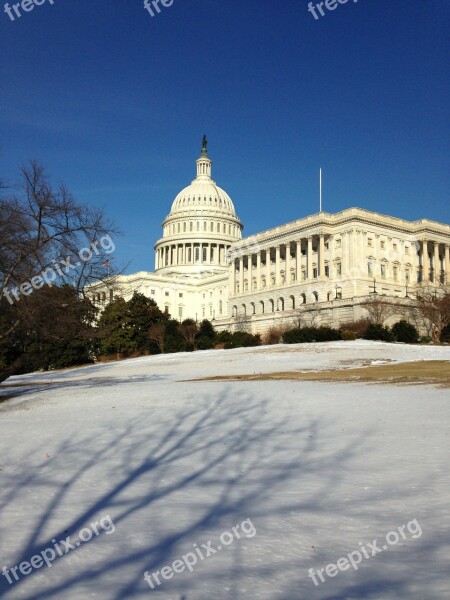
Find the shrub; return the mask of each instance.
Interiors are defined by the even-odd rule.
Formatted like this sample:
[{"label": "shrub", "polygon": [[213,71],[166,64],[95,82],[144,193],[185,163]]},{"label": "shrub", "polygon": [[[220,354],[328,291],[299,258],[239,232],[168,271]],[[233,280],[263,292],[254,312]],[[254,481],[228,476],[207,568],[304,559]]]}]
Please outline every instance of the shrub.
[{"label": "shrub", "polygon": [[231,339],[225,342],[224,347],[225,349],[229,349],[241,347],[247,347],[256,346],[261,344],[261,337],[259,334],[253,335],[246,332],[238,331],[231,334]]},{"label": "shrub", "polygon": [[196,341],[197,349],[200,350],[206,350],[214,348],[215,344],[214,339],[210,339],[212,338],[205,336],[201,336],[203,337],[199,337]]},{"label": "shrub", "polygon": [[283,329],[280,327],[271,326],[268,330],[263,337],[263,343],[265,344],[272,345],[280,343],[283,335]]},{"label": "shrub", "polygon": [[357,337],[355,332],[347,329],[343,329],[345,330],[341,330],[341,332],[342,340],[349,341],[351,341],[357,339]]},{"label": "shrub", "polygon": [[419,338],[419,334],[416,328],[412,324],[405,320],[401,320],[392,327],[392,334],[394,339],[399,342],[408,343],[417,343]]},{"label": "shrub", "polygon": [[288,344],[333,341],[341,340],[342,338],[340,331],[326,326],[322,326],[317,328],[312,327],[294,328],[283,333],[283,341]]},{"label": "shrub", "polygon": [[338,341],[342,339],[342,336],[340,331],[336,329],[326,326],[321,326],[316,329],[315,332],[316,341],[320,342],[333,341]]},{"label": "shrub", "polygon": [[357,321],[350,321],[342,324],[340,328],[341,331],[349,331],[355,334],[355,339],[362,338],[370,323],[367,319],[361,319]]},{"label": "shrub", "polygon": [[445,343],[450,343],[450,324],[443,328],[440,339],[440,341]]},{"label": "shrub", "polygon": [[380,341],[391,342],[393,338],[391,333],[389,329],[380,325],[373,324],[369,324],[363,336],[363,339],[370,340],[375,340]]}]

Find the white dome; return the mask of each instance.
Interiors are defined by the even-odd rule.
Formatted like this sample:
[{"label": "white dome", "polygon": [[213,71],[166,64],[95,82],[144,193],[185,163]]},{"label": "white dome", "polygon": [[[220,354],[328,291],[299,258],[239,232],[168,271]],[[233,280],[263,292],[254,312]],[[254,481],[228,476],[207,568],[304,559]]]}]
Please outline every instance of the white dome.
[{"label": "white dome", "polygon": [[202,271],[207,267],[210,272],[219,272],[227,269],[226,254],[231,244],[242,238],[242,224],[236,214],[233,203],[229,195],[211,179],[211,163],[206,150],[206,138],[204,138],[203,148],[200,156],[197,160],[197,177],[175,197],[169,214],[163,222],[163,237],[155,244],[156,262],[156,270],[160,272],[195,273]]},{"label": "white dome", "polygon": [[207,180],[201,179],[196,179],[178,194],[173,202],[170,215],[175,217],[175,213],[187,211],[192,212],[193,210],[201,216],[205,212],[215,211],[219,212],[224,216],[232,217],[236,218],[235,208],[231,199],[228,194],[211,179]]}]

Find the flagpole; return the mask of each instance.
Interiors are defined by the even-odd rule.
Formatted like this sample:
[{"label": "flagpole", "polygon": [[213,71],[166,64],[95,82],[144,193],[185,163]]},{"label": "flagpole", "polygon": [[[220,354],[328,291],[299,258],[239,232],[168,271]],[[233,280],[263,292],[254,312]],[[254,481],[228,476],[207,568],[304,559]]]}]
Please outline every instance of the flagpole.
[{"label": "flagpole", "polygon": [[320,168],[319,185],[320,190],[319,197],[320,195],[319,204],[319,208],[320,208],[319,212],[322,212],[322,168]]}]

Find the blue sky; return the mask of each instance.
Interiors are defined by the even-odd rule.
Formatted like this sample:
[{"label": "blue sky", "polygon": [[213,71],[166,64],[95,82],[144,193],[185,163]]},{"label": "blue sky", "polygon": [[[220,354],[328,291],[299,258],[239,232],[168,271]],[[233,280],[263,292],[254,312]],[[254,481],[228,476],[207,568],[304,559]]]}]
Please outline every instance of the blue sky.
[{"label": "blue sky", "polygon": [[305,0],[177,0],[152,18],[139,0],[55,0],[52,6],[48,1],[13,21],[0,9],[0,174],[13,181],[23,160],[37,157],[57,182],[63,180],[80,201],[104,207],[124,233],[117,241],[117,261],[130,261],[127,272],[154,269],[153,243],[161,236],[161,225],[177,192],[193,179],[203,133],[207,134],[214,179],[230,194],[248,235],[318,211],[318,167],[324,168],[324,210],[334,212],[354,205],[408,219],[428,218],[449,222],[449,83],[448,70],[450,10],[449,0],[351,0],[315,21]]}]

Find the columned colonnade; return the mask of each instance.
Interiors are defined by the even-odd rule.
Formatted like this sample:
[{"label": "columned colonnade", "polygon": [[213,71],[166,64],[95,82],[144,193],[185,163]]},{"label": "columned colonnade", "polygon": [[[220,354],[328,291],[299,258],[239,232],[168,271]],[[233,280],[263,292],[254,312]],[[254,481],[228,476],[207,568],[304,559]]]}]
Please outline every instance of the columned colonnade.
[{"label": "columned colonnade", "polygon": [[421,248],[420,271],[418,279],[419,282],[449,283],[450,275],[450,245],[424,239],[421,242]]},{"label": "columned colonnade", "polygon": [[204,242],[190,242],[192,243],[170,244],[162,246],[156,250],[156,269],[173,266],[202,264],[226,266],[227,262],[226,256],[229,245]]},{"label": "columned colonnade", "polygon": [[334,254],[330,236],[323,233],[316,235],[310,235],[304,238],[289,242],[282,243],[262,249],[251,250],[247,253],[233,260],[230,269],[230,291],[232,295],[255,291],[260,291],[270,287],[277,287],[297,282],[328,278],[332,276]]}]

